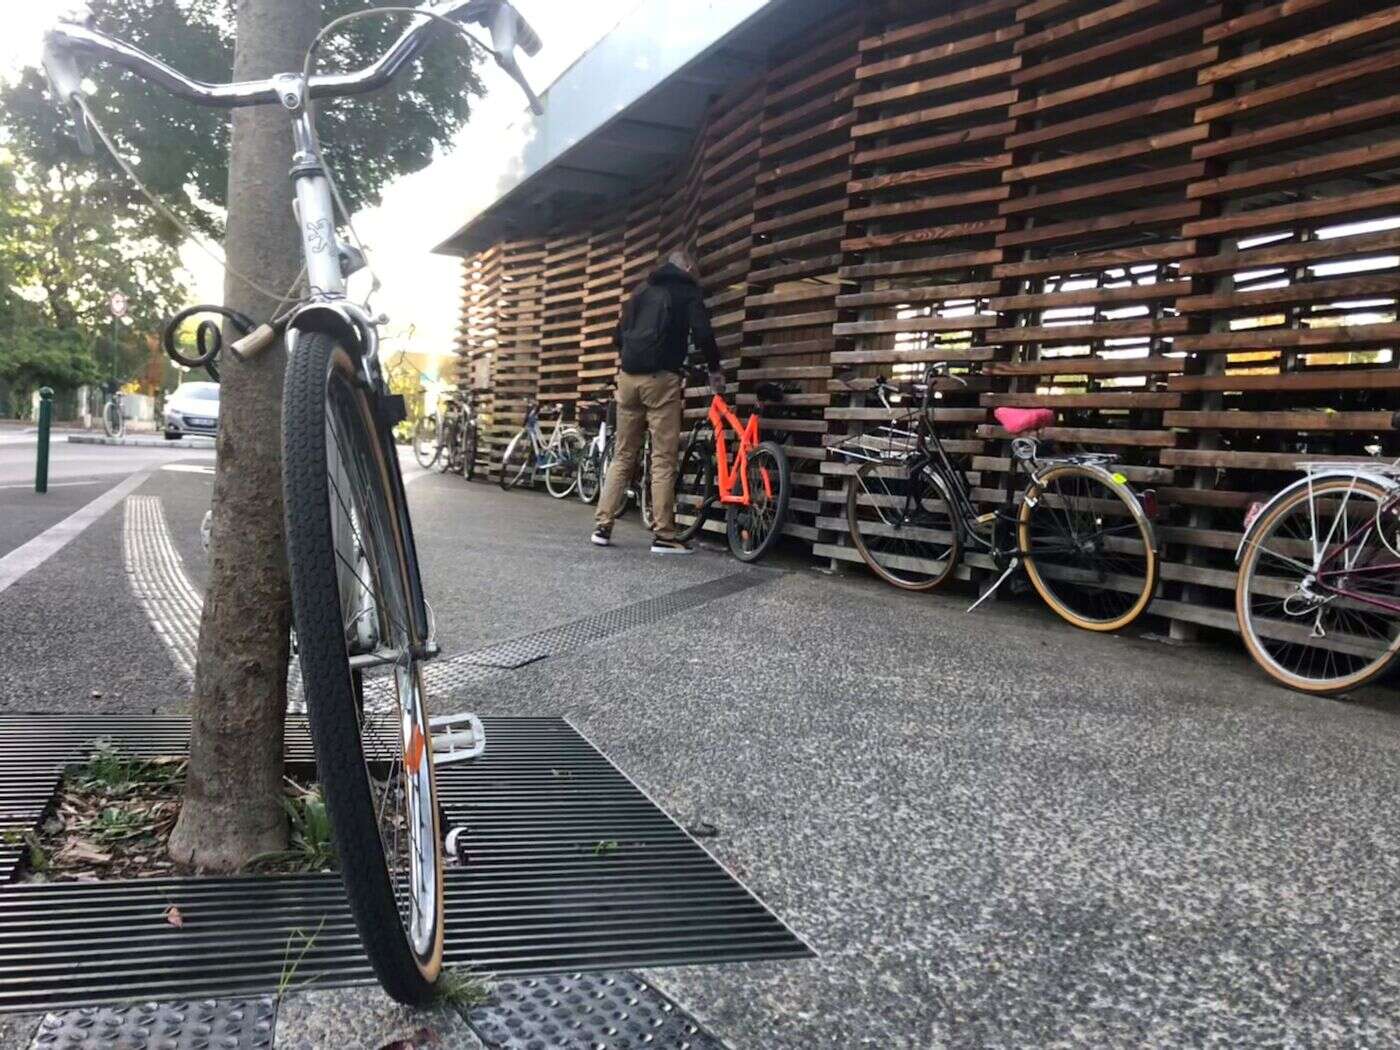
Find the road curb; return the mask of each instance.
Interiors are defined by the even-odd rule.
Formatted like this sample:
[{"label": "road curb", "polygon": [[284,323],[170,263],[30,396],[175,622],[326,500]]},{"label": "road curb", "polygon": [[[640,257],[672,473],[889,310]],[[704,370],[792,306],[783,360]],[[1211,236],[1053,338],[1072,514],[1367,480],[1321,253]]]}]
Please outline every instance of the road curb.
[{"label": "road curb", "polygon": [[69,443],[135,447],[166,448],[176,451],[183,449],[213,450],[216,442],[211,438],[187,436],[178,441],[168,441],[162,437],[127,437],[117,438],[80,434],[72,434],[67,437]]}]

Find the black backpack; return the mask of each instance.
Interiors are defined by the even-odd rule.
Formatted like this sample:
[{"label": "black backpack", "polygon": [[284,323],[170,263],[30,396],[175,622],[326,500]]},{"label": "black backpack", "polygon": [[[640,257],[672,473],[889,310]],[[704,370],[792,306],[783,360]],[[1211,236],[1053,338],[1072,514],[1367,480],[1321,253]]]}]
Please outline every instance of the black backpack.
[{"label": "black backpack", "polygon": [[629,305],[622,335],[621,364],[623,372],[630,374],[651,374],[662,370],[662,361],[672,318],[671,296],[665,288],[648,282],[638,291]]}]

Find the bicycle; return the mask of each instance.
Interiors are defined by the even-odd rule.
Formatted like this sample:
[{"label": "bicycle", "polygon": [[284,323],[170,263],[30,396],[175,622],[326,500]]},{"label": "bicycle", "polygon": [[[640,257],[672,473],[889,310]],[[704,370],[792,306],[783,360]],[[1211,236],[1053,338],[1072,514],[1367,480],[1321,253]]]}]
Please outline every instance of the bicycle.
[{"label": "bicycle", "polygon": [[441,473],[452,471],[460,474],[467,480],[471,480],[475,474],[478,434],[475,416],[470,408],[454,397],[447,397],[441,413],[426,414],[420,418],[415,428],[413,443],[416,461],[426,470],[436,466]]},{"label": "bicycle", "polygon": [[120,390],[116,390],[109,395],[105,402],[102,413],[104,432],[108,437],[120,439],[124,436],[125,426],[124,403],[124,396]]},{"label": "bicycle", "polygon": [[[676,532],[681,541],[689,541],[704,528],[709,510],[717,504],[726,509],[726,536],[732,553],[743,562],[754,562],[770,551],[786,525],[792,483],[790,464],[781,444],[760,438],[760,416],[757,411],[741,422],[722,394],[713,394],[706,416],[692,427],[680,459],[676,483],[677,514],[690,517],[690,523]],[[759,407],[780,402],[784,393],[774,384],[762,383],[756,391]],[[731,458],[727,444],[730,430],[737,441]],[[648,464],[644,486],[649,489],[650,468]],[[691,378],[699,382],[701,373],[692,372]]]},{"label": "bicycle", "polygon": [[[596,424],[598,429],[588,444],[578,468],[577,492],[581,501],[587,504],[595,503],[601,493],[602,486],[615,455],[616,439],[616,402],[611,400],[606,402],[580,402],[578,407],[580,423],[584,427]],[[635,501],[640,507],[644,525],[649,529],[652,524],[650,498],[650,433],[644,435],[637,473],[629,483],[622,510]]]},{"label": "bicycle", "polygon": [[[553,498],[562,499],[571,494],[577,485],[580,465],[584,458],[585,440],[581,431],[572,425],[564,426],[563,406],[558,404],[542,409],[536,401],[529,401],[524,426],[507,444],[498,472],[498,481],[503,490],[509,491],[523,483],[528,472],[532,486],[537,473],[543,472],[546,489]],[[543,438],[540,422],[541,416],[552,416],[555,422],[548,439]]]},{"label": "bicycle", "polygon": [[[1314,695],[1334,695],[1358,688],[1382,675],[1400,652],[1400,463],[1300,463],[1304,476],[1250,509],[1237,553],[1236,617],[1247,650],[1264,671],[1283,686]],[[1391,425],[1400,426],[1400,412]]]},{"label": "bicycle", "polygon": [[[439,22],[473,38],[463,23],[490,23],[492,52],[541,110],[513,57],[517,46],[534,55],[540,40],[505,0],[457,0],[417,9],[418,17],[377,62],[355,73],[312,75],[316,47],[329,31],[350,19],[385,13],[374,8],[337,19],[317,34],[302,70],[255,82],[213,85],[191,80],[143,52],[77,21],[62,21],[45,36],[44,62],[53,98],[70,107],[82,149],[94,152],[93,131],[158,211],[173,216],[143,184],[84,102],[80,56],[107,60],[196,104],[224,108],[280,104],[291,120],[297,216],[309,294],[256,330],[223,307],[205,307],[243,334],[229,349],[246,361],[286,336],[289,354],[283,406],[284,491],[290,584],[301,671],[318,771],[340,857],[342,879],[363,945],[382,986],[401,1003],[426,1004],[442,967],[444,940],[443,845],[434,770],[440,764],[474,758],[485,744],[479,721],[469,714],[429,719],[421,666],[438,653],[422,583],[392,427],[407,416],[402,398],[391,395],[378,359],[378,322],[365,308],[346,299],[346,277],[367,264],[362,250],[338,243],[335,188],[317,138],[311,102],[381,89],[418,57]],[[377,671],[394,710],[387,719],[364,715],[364,678]],[[189,367],[211,365],[222,344],[214,324],[198,358],[188,358],[167,326],[166,350]],[[230,269],[229,274],[274,297],[277,293]]]},{"label": "bicycle", "polygon": [[[1154,527],[1155,493],[1136,494],[1122,473],[1110,470],[1116,457],[1094,452],[1045,457],[1037,433],[1054,421],[1050,409],[996,408],[995,419],[1012,437],[1012,471],[1008,472],[1004,505],[989,513],[978,512],[965,474],[953,464],[933,422],[930,402],[939,378],[966,384],[940,363],[927,368],[923,382],[902,389],[878,376],[872,386],[892,418],[887,426],[833,446],[832,452],[860,465],[846,483],[846,517],[850,539],[866,565],[880,578],[899,588],[922,592],[939,586],[953,575],[965,546],[990,556],[1000,576],[968,610],[975,609],[1021,567],[1042,599],[1063,619],[1086,630],[1109,631],[1126,627],[1148,608],[1158,582],[1159,567]],[[900,414],[903,397],[918,397],[918,409]],[[1018,492],[1014,478],[1026,478]]]}]

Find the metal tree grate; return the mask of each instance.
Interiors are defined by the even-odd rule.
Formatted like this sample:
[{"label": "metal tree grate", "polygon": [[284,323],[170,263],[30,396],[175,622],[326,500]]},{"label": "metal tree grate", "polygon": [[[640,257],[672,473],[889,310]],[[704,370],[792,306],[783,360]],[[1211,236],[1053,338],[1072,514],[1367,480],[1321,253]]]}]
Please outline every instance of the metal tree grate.
[{"label": "metal tree grate", "polygon": [[[468,823],[471,863],[446,872],[447,962],[487,973],[514,975],[810,956],[810,949],[568,723],[560,719],[485,718],[489,747],[481,761],[442,769],[440,784],[448,824]],[[33,1010],[116,1001],[253,996],[277,990],[289,956],[302,958],[290,983],[324,987],[369,981],[371,976],[336,875],[225,878],[175,878],[88,883],[23,884],[0,887],[0,1010]],[[182,753],[188,745],[189,719],[152,716],[0,715],[0,791],[7,819],[35,826],[64,766],[82,759],[98,738],[141,757]],[[285,741],[288,762],[312,761],[305,720],[291,719]],[[163,917],[170,904],[179,906],[185,925],[173,929]]]}]

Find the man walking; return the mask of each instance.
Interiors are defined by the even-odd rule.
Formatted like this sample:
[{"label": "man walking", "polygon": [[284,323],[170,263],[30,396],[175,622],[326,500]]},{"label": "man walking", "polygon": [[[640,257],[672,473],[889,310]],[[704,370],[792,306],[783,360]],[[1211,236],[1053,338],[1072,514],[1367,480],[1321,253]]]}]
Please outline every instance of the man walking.
[{"label": "man walking", "polygon": [[692,339],[706,359],[711,390],[720,395],[725,387],[718,350],[696,275],[697,266],[687,251],[675,249],[625,305],[613,340],[622,360],[617,385],[617,427],[615,453],[599,500],[592,543],[610,547],[613,524],[625,500],[628,481],[634,474],[645,431],[650,428],[652,447],[651,487],[654,537],[651,550],[655,554],[692,554],[691,546],[675,538],[675,491],[683,402],[684,374],[688,343]]}]

